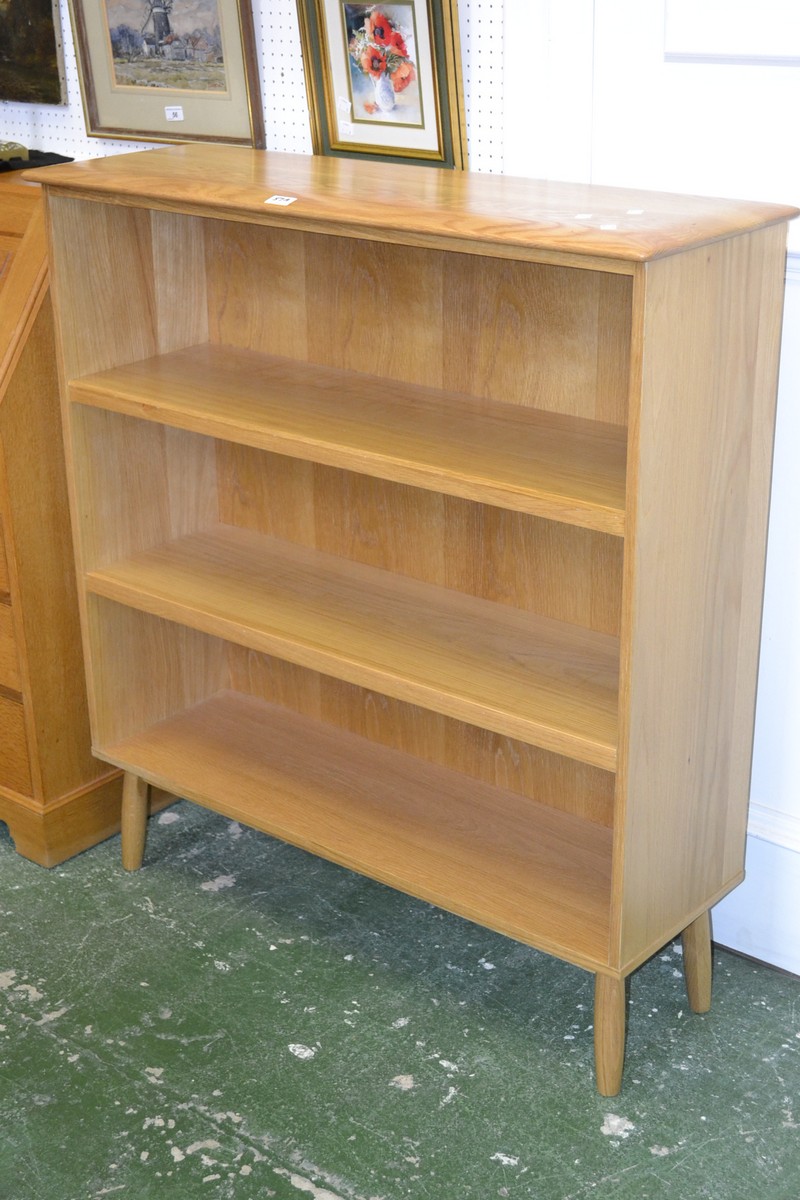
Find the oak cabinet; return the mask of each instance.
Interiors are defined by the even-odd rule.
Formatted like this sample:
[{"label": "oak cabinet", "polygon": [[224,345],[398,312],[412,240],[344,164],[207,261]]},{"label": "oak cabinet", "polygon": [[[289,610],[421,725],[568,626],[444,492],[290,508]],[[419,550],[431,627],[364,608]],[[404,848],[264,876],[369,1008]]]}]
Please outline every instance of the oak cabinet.
[{"label": "oak cabinet", "polygon": [[17,172],[0,177],[0,819],[8,828],[18,852],[42,865],[50,867],[116,831],[120,824],[121,776],[119,770],[91,756],[63,451],[41,188],[21,181]]},{"label": "oak cabinet", "polygon": [[95,754],[125,772],[123,858],[130,867],[142,861],[148,786],[172,791],[596,973],[596,1051],[599,1089],[613,1095],[622,1076],[626,976],[671,938],[683,932],[690,1001],[700,1010],[710,1003],[708,908],[742,879],[787,223],[795,209],[216,147],[182,146],[43,170],[48,200],[71,494]]}]

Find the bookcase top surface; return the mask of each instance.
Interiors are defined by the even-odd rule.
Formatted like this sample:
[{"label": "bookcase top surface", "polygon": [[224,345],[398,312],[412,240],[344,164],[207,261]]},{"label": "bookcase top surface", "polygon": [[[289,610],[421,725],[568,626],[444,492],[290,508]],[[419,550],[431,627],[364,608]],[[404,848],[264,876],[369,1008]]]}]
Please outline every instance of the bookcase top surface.
[{"label": "bookcase top surface", "polygon": [[50,188],[96,199],[343,235],[380,238],[456,248],[475,243],[506,256],[574,255],[640,262],[794,218],[799,210],[787,205],[720,199],[581,184],[568,184],[407,165],[271,152],[194,143],[37,169],[36,181]]}]

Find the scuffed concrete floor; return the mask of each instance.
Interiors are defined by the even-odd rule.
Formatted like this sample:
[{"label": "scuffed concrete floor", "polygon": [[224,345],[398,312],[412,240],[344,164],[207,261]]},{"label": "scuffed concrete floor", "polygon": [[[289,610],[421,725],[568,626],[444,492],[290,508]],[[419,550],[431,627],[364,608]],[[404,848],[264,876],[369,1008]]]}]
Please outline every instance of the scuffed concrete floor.
[{"label": "scuffed concrete floor", "polygon": [[716,954],[713,1012],[700,1018],[687,1009],[678,948],[668,947],[633,976],[625,1082],[620,1097],[598,1097],[592,1075],[591,976],[182,802],[151,821],[144,869],[130,876],[121,870],[117,838],[49,872],[20,859],[0,827],[0,1196],[2,1200],[191,1199],[276,1200],[528,1200],[798,1200],[800,1196],[800,982],[721,951]]}]

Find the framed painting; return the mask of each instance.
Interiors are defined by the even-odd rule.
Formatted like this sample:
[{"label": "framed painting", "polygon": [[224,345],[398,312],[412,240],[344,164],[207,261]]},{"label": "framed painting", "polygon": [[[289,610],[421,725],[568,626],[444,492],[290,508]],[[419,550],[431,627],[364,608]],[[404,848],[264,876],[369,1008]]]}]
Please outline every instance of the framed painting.
[{"label": "framed painting", "polygon": [[87,131],[92,136],[163,142],[206,141],[264,147],[264,127],[251,8],[247,0],[70,0]]},{"label": "framed painting", "polygon": [[314,152],[319,154],[401,160],[453,168],[466,168],[466,140],[456,0],[403,0],[381,4],[352,3],[348,0],[297,0]]},{"label": "framed painting", "polygon": [[23,103],[60,105],[66,104],[67,98],[58,0],[0,0],[0,101]]}]

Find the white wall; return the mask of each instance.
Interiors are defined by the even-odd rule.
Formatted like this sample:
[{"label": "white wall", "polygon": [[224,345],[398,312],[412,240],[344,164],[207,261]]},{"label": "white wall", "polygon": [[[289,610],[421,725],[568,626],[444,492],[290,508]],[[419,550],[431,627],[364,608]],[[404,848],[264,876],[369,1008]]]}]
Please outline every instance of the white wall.
[{"label": "white wall", "polygon": [[[714,910],[714,934],[716,941],[800,975],[800,468],[800,256],[790,256],[788,265],[764,612],[746,870],[746,881]],[[800,195],[793,200],[800,206]]]},{"label": "white wall", "polygon": [[[797,152],[796,119],[800,106],[800,4],[795,0],[766,0],[758,7],[736,0],[505,0],[507,30],[533,27],[536,46],[516,49],[518,62],[505,78],[504,129],[507,165],[520,174],[800,204],[800,156]],[[714,930],[717,941],[800,974],[800,516],[800,219],[791,226],[763,632],[745,883],[714,910]]]},{"label": "white wall", "polygon": [[[459,0],[471,169],[540,177],[777,200],[800,205],[800,160],[793,131],[800,106],[800,66],[796,65],[798,0],[763,0],[758,10],[740,0]],[[800,220],[791,233],[761,670],[754,760],[747,882],[715,910],[715,936],[723,943],[800,973],[800,854],[800,548],[796,532],[800,499]],[[311,151],[294,0],[253,0],[269,150]],[[64,107],[0,104],[0,137],[79,158],[130,150],[137,144],[86,138],[66,2],[61,0],[69,103]],[[742,17],[737,42],[730,18],[735,9]],[[728,39],[712,40],[715,27]],[[788,61],[769,66],[777,54]]]}]

